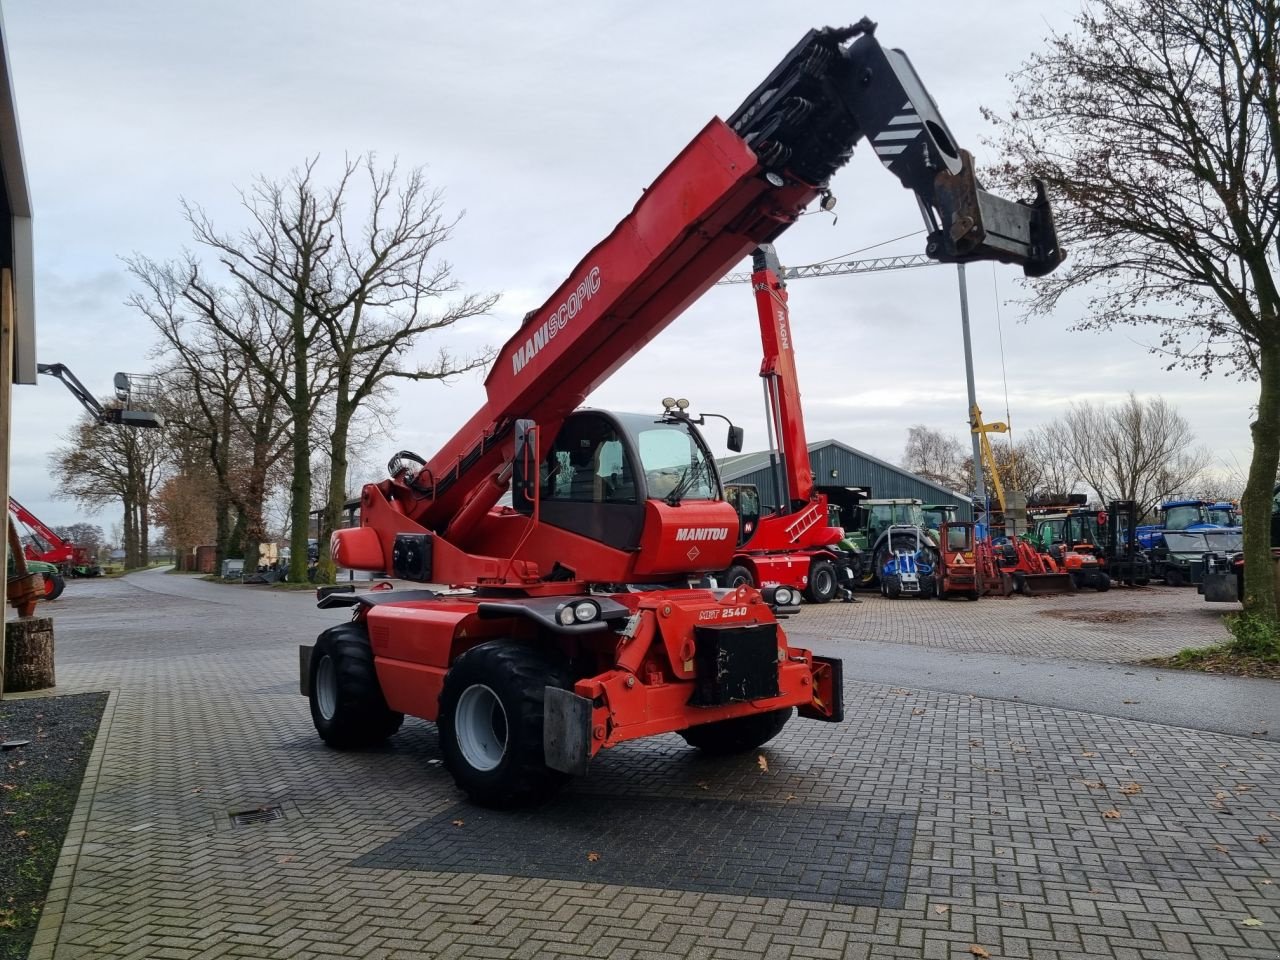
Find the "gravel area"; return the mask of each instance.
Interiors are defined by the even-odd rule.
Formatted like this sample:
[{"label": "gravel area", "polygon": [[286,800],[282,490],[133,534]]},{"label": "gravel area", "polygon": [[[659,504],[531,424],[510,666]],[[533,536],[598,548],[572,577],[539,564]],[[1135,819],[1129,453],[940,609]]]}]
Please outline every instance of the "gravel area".
[{"label": "gravel area", "polygon": [[0,960],[26,957],[37,926],[50,878],[56,864],[107,698],[107,693],[0,700],[0,744],[28,742],[0,749],[0,892]]}]

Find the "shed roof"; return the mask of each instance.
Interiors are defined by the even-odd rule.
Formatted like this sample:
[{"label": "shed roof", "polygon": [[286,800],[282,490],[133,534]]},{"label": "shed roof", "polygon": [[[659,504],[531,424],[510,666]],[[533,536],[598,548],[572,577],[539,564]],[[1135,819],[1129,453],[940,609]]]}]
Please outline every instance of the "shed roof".
[{"label": "shed roof", "polygon": [[[835,447],[879,467],[905,476],[922,485],[937,491],[946,501],[957,500],[972,504],[972,498],[949,489],[835,439],[827,439],[807,444],[810,455],[824,448]],[[770,450],[733,455],[718,461],[722,479],[728,483],[769,466]]]}]

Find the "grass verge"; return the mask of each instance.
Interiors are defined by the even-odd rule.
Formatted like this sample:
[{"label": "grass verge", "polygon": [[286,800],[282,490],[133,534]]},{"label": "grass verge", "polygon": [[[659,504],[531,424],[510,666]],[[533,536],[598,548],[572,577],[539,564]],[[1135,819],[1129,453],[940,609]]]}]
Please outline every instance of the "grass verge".
[{"label": "grass verge", "polygon": [[54,871],[107,698],[105,693],[0,701],[0,742],[28,740],[27,744],[0,752],[0,960],[19,960],[26,957],[35,934],[49,884]]},{"label": "grass verge", "polygon": [[1224,620],[1233,638],[1222,644],[1201,648],[1187,648],[1172,656],[1148,661],[1151,665],[1169,668],[1253,677],[1280,679],[1280,629],[1275,622],[1246,613],[1227,615]]}]

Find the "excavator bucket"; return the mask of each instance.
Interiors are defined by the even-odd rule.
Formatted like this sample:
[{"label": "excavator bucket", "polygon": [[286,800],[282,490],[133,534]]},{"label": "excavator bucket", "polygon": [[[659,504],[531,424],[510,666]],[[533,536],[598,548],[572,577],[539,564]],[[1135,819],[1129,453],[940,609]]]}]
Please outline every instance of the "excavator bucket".
[{"label": "excavator bucket", "polygon": [[1073,593],[1075,589],[1073,580],[1068,572],[1052,573],[1023,574],[1022,593],[1031,596],[1051,595]]}]

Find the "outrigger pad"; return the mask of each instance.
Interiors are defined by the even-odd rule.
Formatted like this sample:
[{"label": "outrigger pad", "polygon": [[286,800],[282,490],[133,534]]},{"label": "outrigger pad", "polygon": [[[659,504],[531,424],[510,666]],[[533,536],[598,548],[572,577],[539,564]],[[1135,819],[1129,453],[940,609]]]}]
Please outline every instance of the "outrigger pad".
[{"label": "outrigger pad", "polygon": [[580,777],[587,773],[590,760],[592,704],[590,700],[562,688],[547,686],[544,693],[543,745],[546,765],[552,769]]},{"label": "outrigger pad", "polygon": [[777,624],[759,624],[739,627],[695,627],[695,655],[697,666],[697,686],[689,704],[697,706],[709,706],[777,697],[779,693]]}]

